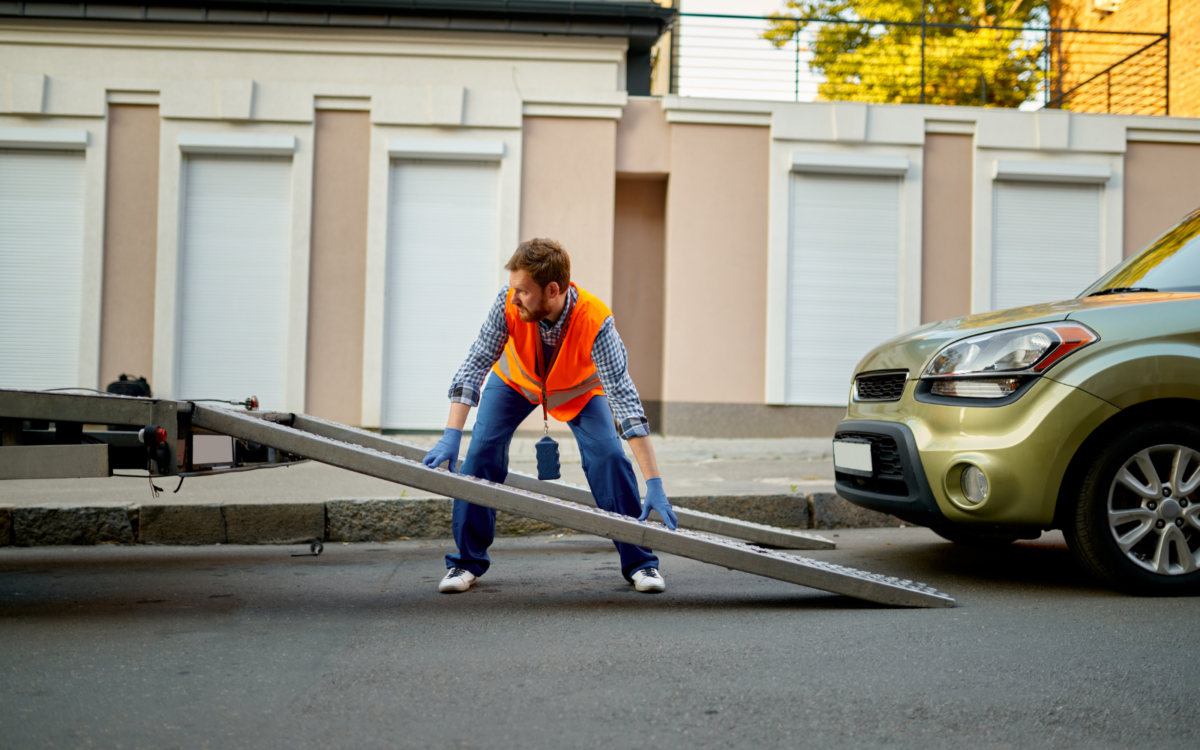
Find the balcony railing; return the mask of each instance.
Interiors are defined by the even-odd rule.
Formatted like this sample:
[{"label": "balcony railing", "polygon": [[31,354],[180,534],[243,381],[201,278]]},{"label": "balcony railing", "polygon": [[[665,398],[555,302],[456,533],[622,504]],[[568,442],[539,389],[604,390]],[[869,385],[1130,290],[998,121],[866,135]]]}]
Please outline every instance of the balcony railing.
[{"label": "balcony railing", "polygon": [[913,22],[848,21],[681,13],[676,31],[671,91],[686,96],[797,101],[859,101],[879,103],[922,103],[1030,109],[1058,108],[1076,111],[1139,114],[1169,114],[1169,38],[1165,33],[1090,31],[1044,27],[1004,27]]}]

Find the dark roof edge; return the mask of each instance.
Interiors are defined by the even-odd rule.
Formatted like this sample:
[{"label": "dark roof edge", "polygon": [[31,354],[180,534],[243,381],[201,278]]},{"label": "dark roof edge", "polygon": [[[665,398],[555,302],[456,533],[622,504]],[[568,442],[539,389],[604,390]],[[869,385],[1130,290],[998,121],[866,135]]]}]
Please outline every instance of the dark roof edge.
[{"label": "dark roof edge", "polygon": [[0,17],[61,18],[227,23],[256,23],[276,25],[381,26],[396,28],[437,28],[624,36],[644,36],[652,27],[656,36],[666,30],[676,19],[677,10],[646,1],[593,0],[585,3],[574,0],[156,0],[136,2],[109,0],[103,3],[0,2]]}]

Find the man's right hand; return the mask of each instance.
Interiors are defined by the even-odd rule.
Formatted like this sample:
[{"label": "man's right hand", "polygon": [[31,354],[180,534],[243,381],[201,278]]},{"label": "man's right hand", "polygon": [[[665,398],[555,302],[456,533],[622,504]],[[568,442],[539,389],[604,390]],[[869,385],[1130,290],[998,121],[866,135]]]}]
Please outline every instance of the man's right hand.
[{"label": "man's right hand", "polygon": [[428,467],[437,467],[447,461],[449,472],[456,472],[462,435],[462,430],[447,427],[444,431],[444,435],[426,455],[421,462]]}]

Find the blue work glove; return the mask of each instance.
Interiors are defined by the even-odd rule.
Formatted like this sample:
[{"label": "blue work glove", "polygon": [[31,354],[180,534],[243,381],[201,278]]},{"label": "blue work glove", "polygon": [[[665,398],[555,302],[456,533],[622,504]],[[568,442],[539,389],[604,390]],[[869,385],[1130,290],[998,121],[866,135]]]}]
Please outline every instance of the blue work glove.
[{"label": "blue work glove", "polygon": [[422,461],[425,466],[436,468],[444,462],[448,462],[448,468],[450,472],[456,472],[462,434],[462,430],[446,427],[443,436],[427,454]]},{"label": "blue work glove", "polygon": [[647,487],[644,505],[638,521],[646,521],[651,510],[656,511],[668,528],[675,531],[678,527],[678,522],[675,514],[663,488],[661,478],[654,478],[646,480]]}]

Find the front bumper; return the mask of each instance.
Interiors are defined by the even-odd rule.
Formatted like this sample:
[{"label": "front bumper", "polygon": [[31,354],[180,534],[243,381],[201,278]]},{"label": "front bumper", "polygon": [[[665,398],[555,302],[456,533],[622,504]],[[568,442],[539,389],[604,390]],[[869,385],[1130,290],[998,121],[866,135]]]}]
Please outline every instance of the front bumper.
[{"label": "front bumper", "polygon": [[890,514],[915,525],[933,527],[949,525],[938,506],[924,471],[919,451],[910,429],[904,424],[873,421],[848,420],[838,426],[835,437],[852,436],[871,440],[873,466],[888,466],[888,473],[876,471],[875,476],[868,478],[836,472],[835,487],[839,495],[862,507]]},{"label": "front bumper", "polygon": [[[1080,445],[1098,426],[1120,410],[1084,391],[1041,377],[1017,401],[993,408],[920,401],[915,397],[916,383],[909,383],[900,401],[884,403],[850,402],[849,420],[838,427],[837,434],[852,433],[872,439],[877,475],[866,480],[837,472],[836,491],[852,502],[923,526],[968,528],[979,533],[1050,528],[1063,476]],[[983,468],[989,480],[989,491],[984,503],[971,507],[955,494],[954,479],[968,463]],[[882,442],[877,447],[872,435],[895,442],[892,454]]]}]

